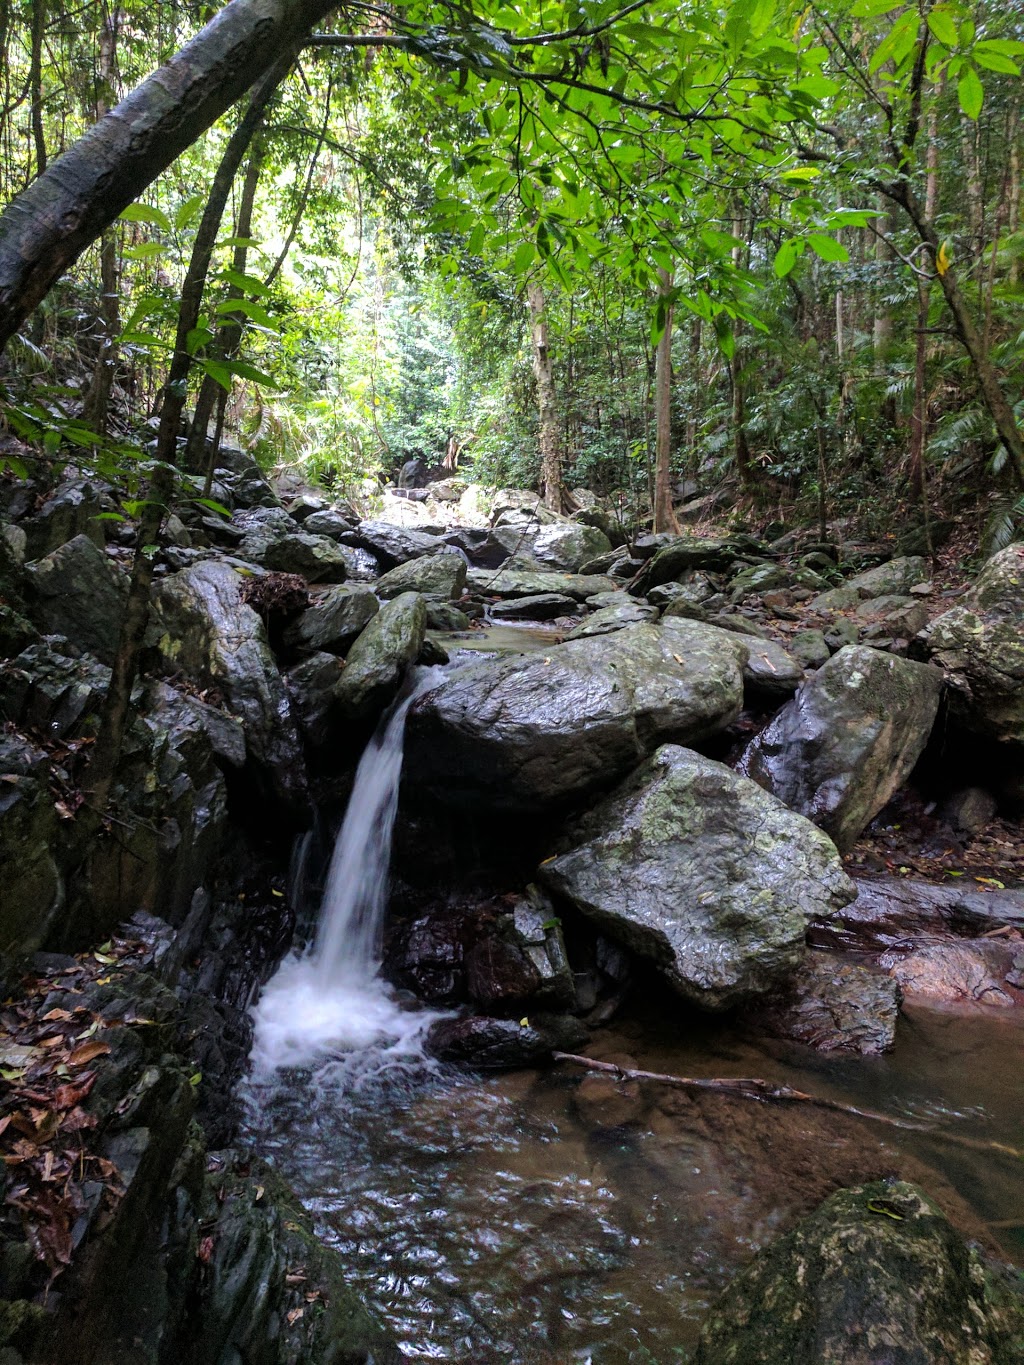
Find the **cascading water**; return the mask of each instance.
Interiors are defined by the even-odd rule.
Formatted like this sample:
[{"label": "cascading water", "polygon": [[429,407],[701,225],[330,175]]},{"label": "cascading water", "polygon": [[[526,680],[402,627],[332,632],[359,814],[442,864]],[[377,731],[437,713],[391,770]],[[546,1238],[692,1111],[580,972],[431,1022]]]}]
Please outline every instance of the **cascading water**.
[{"label": "cascading water", "polygon": [[387,900],[392,836],[398,801],[406,717],[416,699],[437,685],[443,674],[436,668],[417,675],[411,688],[389,710],[360,760],[346,814],[335,845],[313,948],[287,957],[264,990],[254,1012],[253,1077],[259,1084],[281,1068],[307,1066],[326,1058],[340,1081],[349,1081],[421,1058],[421,1038],[436,1014],[402,1009],[378,973]]}]

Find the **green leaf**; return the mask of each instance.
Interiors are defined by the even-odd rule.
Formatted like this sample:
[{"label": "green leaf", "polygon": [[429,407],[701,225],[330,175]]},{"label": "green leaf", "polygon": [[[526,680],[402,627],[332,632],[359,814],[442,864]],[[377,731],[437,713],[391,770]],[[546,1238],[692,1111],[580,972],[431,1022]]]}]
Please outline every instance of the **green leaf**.
[{"label": "green leaf", "polygon": [[807,236],[808,243],[818,256],[825,261],[836,262],[845,262],[849,260],[849,254],[846,248],[834,238],[824,234],[812,233]]},{"label": "green leaf", "polygon": [[983,106],[984,91],[982,83],[974,67],[967,67],[958,82],[957,89],[960,106],[964,114],[972,120],[977,120]]},{"label": "green leaf", "polygon": [[210,509],[229,519],[232,515],[229,509],[219,502],[211,498],[205,498],[201,497],[190,500],[198,505]]},{"label": "green leaf", "polygon": [[800,244],[792,238],[783,242],[776,254],[774,264],[774,273],[780,279],[785,277],[792,271],[799,254]]},{"label": "green leaf", "polygon": [[188,227],[196,219],[203,208],[205,201],[204,195],[197,194],[190,197],[181,204],[174,215],[174,226],[176,230],[180,231]]},{"label": "green leaf", "polygon": [[902,7],[902,0],[896,0],[896,4],[891,0],[857,0],[851,11],[852,17],[863,18],[874,17]]},{"label": "green leaf", "polygon": [[148,241],[124,248],[122,255],[127,259],[141,261],[155,261],[164,258],[167,254],[167,248],[158,241]]},{"label": "green leaf", "polygon": [[232,268],[226,268],[220,274],[220,278],[240,289],[245,293],[261,297],[267,297],[273,292],[263,281],[254,276],[237,271]]},{"label": "green leaf", "polygon": [[120,220],[126,222],[138,222],[154,225],[169,233],[172,229],[170,220],[164,212],[158,208],[141,204],[131,204],[119,216]]},{"label": "green leaf", "polygon": [[957,25],[952,14],[949,9],[941,5],[937,5],[927,14],[927,24],[932,34],[938,42],[951,49],[957,46],[959,37]]},{"label": "green leaf", "polygon": [[999,73],[1020,76],[1020,66],[1009,58],[999,53],[980,50],[980,44],[974,48],[972,55],[978,66]]}]

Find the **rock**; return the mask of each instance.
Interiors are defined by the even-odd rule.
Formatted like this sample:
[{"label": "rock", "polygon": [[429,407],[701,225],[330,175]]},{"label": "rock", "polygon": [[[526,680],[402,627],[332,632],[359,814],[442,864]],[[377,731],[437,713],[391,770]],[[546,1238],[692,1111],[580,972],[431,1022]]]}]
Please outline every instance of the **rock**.
[{"label": "rock", "polygon": [[744,666],[744,679],[747,691],[754,697],[760,697],[772,700],[791,696],[803,682],[804,672],[803,666],[775,641],[754,638],[749,641],[748,661]]},{"label": "rock", "polygon": [[817,669],[827,663],[831,655],[823,633],[815,628],[796,631],[789,641],[789,652],[805,669]]},{"label": "rock", "polygon": [[844,909],[841,920],[847,946],[863,951],[897,948],[916,937],[957,934],[974,936],[1008,928],[1024,929],[1024,890],[984,891],[967,884],[936,885],[913,878],[885,877],[857,880],[857,899]]},{"label": "rock", "polygon": [[411,559],[437,552],[444,544],[438,537],[426,532],[381,521],[363,521],[353,530],[345,534],[343,543],[366,550],[373,554],[387,570]]},{"label": "rock", "polygon": [[[1018,988],[1024,981],[1020,974],[1024,959],[1019,942],[1014,944],[996,940],[976,940],[965,942],[943,942],[928,944],[907,955],[892,954],[891,974],[909,1002],[917,1004],[952,1006],[961,1008],[988,1007],[1007,1008],[1024,1003],[1024,992]],[[1018,986],[1011,986],[1007,978],[1012,975]],[[879,960],[886,966],[887,955]]]},{"label": "rock", "polygon": [[74,646],[55,639],[32,644],[14,659],[0,664],[0,715],[27,730],[34,730],[54,740],[95,735],[102,705],[110,680],[110,670],[89,656],[75,657]]},{"label": "rock", "polygon": [[309,534],[304,531],[294,531],[284,536],[274,536],[258,555],[248,553],[249,536],[239,548],[239,553],[273,571],[301,575],[309,582],[342,582],[348,577],[349,559],[343,547],[327,536]]},{"label": "rock", "polygon": [[[565,639],[570,640],[605,634],[621,629],[627,626],[656,620],[660,614],[658,608],[638,602],[634,599],[628,599],[620,604],[601,607],[569,632]],[[616,595],[621,599],[624,595],[620,593]]]},{"label": "rock", "polygon": [[480,803],[501,809],[527,810],[564,803],[615,781],[666,739],[696,741],[722,729],[736,718],[742,701],[742,667],[748,652],[741,638],[692,622],[677,620],[667,624],[631,626],[606,635],[571,641],[541,653],[484,660],[450,672],[443,684],[420,700],[411,711],[407,734],[406,768],[409,778],[451,804]]},{"label": "rock", "polygon": [[328,505],[322,497],[305,493],[301,493],[286,503],[286,510],[293,520],[301,524],[311,516],[326,509]]},{"label": "rock", "polygon": [[466,583],[467,567],[462,555],[447,546],[442,551],[421,556],[399,565],[385,573],[376,585],[376,592],[381,598],[390,599],[406,592],[416,592],[448,600],[459,597]]},{"label": "rock", "polygon": [[820,614],[827,614],[857,609],[862,599],[859,590],[849,585],[844,585],[828,590],[813,598],[809,604],[809,609]]},{"label": "rock", "polygon": [[718,585],[707,575],[696,571],[688,576],[685,582],[670,582],[650,588],[645,595],[650,603],[666,608],[682,603],[700,606],[718,594]]},{"label": "rock", "polygon": [[205,687],[213,686],[223,692],[229,709],[243,720],[248,753],[269,793],[286,805],[304,812],[308,799],[302,749],[286,689],[269,647],[265,628],[258,614],[239,599],[244,578],[227,564],[210,559],[165,578],[155,587],[149,640],[167,666]]},{"label": "rock", "polygon": [[946,673],[951,711],[969,730],[1005,742],[1024,744],[1024,545],[1011,545],[988,560],[974,585],[958,604],[925,627],[916,645],[921,655],[941,666]]},{"label": "rock", "polygon": [[857,609],[857,619],[877,626],[888,636],[909,640],[925,627],[929,616],[927,605],[914,597],[886,596],[866,600]]},{"label": "rock", "polygon": [[871,969],[829,953],[816,951],[808,953],[781,998],[751,1010],[746,1018],[759,1031],[809,1045],[819,1051],[877,1055],[890,1051],[894,1044],[901,993],[895,980],[881,971]]},{"label": "rock", "polygon": [[788,587],[791,582],[791,574],[774,563],[750,565],[730,580],[727,589],[734,604],[750,596],[768,591]]},{"label": "rock", "polygon": [[860,633],[856,622],[843,617],[836,617],[823,631],[826,644],[833,654],[848,646],[857,645]]},{"label": "rock", "polygon": [[287,647],[305,652],[326,651],[342,655],[381,608],[376,596],[370,589],[339,586],[333,588],[300,615],[285,631],[284,642]]},{"label": "rock", "polygon": [[469,630],[471,625],[470,617],[464,612],[449,602],[440,602],[428,600],[426,609],[427,613],[427,628],[434,631],[458,633]]},{"label": "rock", "polygon": [[334,508],[320,508],[301,521],[305,532],[319,536],[324,536],[338,542],[342,536],[353,530],[356,524],[353,519]]},{"label": "rock", "polygon": [[31,599],[30,616],[43,633],[63,636],[104,663],[111,664],[116,652],[128,586],[127,575],[112,563],[88,536],[80,534],[46,556],[25,566]]},{"label": "rock", "polygon": [[612,545],[605,533],[596,527],[572,523],[557,523],[547,526],[542,526],[532,537],[527,551],[543,565],[557,571],[577,573],[585,562],[612,551]]},{"label": "rock", "polygon": [[291,702],[292,710],[306,743],[315,751],[327,745],[332,737],[332,714],[334,706],[334,689],[342,677],[343,663],[334,653],[316,652],[286,672],[284,676]]},{"label": "rock", "polygon": [[115,505],[106,486],[86,479],[70,478],[61,483],[45,497],[40,507],[19,523],[26,537],[25,558],[31,560],[41,558],[79,535],[85,535],[100,548],[104,542],[104,523],[95,519],[102,512],[115,509]]},{"label": "rock", "polygon": [[926,582],[929,577],[927,562],[919,556],[904,556],[867,570],[848,580],[843,587],[851,590],[855,589],[861,598],[877,598],[889,596],[904,596],[916,585]]},{"label": "rock", "polygon": [[598,575],[588,576],[524,570],[511,568],[503,568],[494,572],[472,568],[467,575],[468,591],[487,596],[524,597],[553,593],[570,597],[577,601],[585,601],[592,596],[615,589],[613,579]]},{"label": "rock", "polygon": [[[607,1130],[638,1122],[649,1107],[649,1102],[640,1083],[634,1080],[625,1080],[611,1073],[584,1072],[573,1092],[573,1106],[587,1130]],[[602,1053],[597,1059],[619,1067],[624,1071],[640,1069],[637,1059],[629,1053],[618,1052]]]},{"label": "rock", "polygon": [[843,648],[809,680],[747,748],[739,766],[741,772],[826,830],[842,850],[848,848],[908,777],[928,739],[937,710],[941,687],[940,674],[861,646]]},{"label": "rock", "polygon": [[488,615],[493,621],[516,621],[520,620],[535,621],[549,620],[564,616],[577,615],[581,609],[580,604],[571,597],[557,593],[543,593],[531,596],[506,599],[495,603],[489,608]]},{"label": "rock", "polygon": [[415,661],[423,648],[426,626],[426,602],[421,594],[403,593],[384,605],[358,638],[349,653],[344,671],[334,690],[335,705],[346,718],[362,724],[374,720],[397,694],[407,670]]},{"label": "rock", "polygon": [[1024,1328],[1024,1299],[1020,1273],[989,1267],[926,1196],[911,1184],[886,1181],[837,1192],[788,1234],[761,1251],[714,1305],[702,1328],[694,1365],[889,1365],[1015,1365]]},{"label": "rock", "polygon": [[8,968],[16,968],[46,942],[64,910],[65,884],[57,858],[61,840],[60,820],[49,788],[49,764],[46,752],[18,734],[0,732],[0,883],[4,888],[0,904],[0,978],[9,985]]},{"label": "rock", "polygon": [[510,512],[519,512],[528,511],[534,514],[537,520],[547,524],[559,520],[558,514],[552,512],[544,506],[539,495],[531,490],[511,489],[495,490],[490,499],[490,517],[492,525],[496,524],[502,516]]},{"label": "rock", "polygon": [[427,1035],[425,1045],[427,1052],[440,1060],[471,1065],[485,1069],[513,1069],[548,1061],[555,1050],[573,1050],[587,1040],[587,1030],[575,1020],[556,1016],[552,1018],[536,1017],[523,1024],[514,1020],[479,1017],[442,1020],[432,1026]]},{"label": "rock", "polygon": [[969,787],[956,792],[945,801],[940,812],[940,817],[958,833],[964,835],[973,835],[982,831],[996,815],[998,804],[994,796],[982,787]]},{"label": "rock", "polygon": [[701,539],[687,536],[674,538],[657,551],[648,562],[642,577],[640,587],[645,593],[652,587],[678,579],[686,570],[705,569],[724,571],[730,569],[736,560],[737,554],[734,542],[723,539]]},{"label": "rock", "polygon": [[632,952],[650,960],[680,995],[706,1009],[721,1010],[767,992],[793,972],[802,959],[808,921],[815,916],[829,917],[854,898],[855,891],[829,838],[750,782],[719,763],[672,744],[662,748],[622,785],[567,833],[569,850],[544,863],[537,874],[547,888],[565,899]]}]

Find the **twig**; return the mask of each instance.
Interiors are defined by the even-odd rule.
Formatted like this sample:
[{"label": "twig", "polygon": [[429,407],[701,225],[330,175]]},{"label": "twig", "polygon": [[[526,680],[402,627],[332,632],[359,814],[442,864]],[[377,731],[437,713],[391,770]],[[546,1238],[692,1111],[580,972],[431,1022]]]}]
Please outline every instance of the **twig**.
[{"label": "twig", "polygon": [[835,1100],[801,1091],[789,1086],[773,1084],[761,1078],[695,1078],[623,1068],[615,1064],[572,1054],[553,1052],[553,1060],[568,1062],[590,1070],[613,1075],[623,1081],[649,1081],[678,1088],[709,1091],[736,1096],[760,1102],[787,1102],[802,1103],[906,1130],[919,1132],[975,1150],[1005,1155],[1018,1160],[1024,1160],[1024,1151],[996,1142],[973,1138],[937,1129],[933,1125],[861,1108]]}]

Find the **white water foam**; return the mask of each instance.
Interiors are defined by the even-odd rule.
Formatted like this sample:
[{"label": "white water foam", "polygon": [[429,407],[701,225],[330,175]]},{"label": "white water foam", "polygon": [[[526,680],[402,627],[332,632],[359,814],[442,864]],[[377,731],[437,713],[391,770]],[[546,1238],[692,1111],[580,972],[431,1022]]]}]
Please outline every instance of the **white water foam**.
[{"label": "white water foam", "polygon": [[264,989],[254,1011],[255,1033],[251,1061],[255,1084],[268,1084],[279,1070],[313,1066],[347,1086],[394,1067],[409,1067],[423,1062],[422,1039],[438,1013],[403,1008],[379,974],[383,929],[386,914],[392,835],[398,800],[406,716],[414,701],[441,681],[441,670],[424,671],[385,717],[363,755],[330,866],[316,937],[311,950],[287,957]]}]

